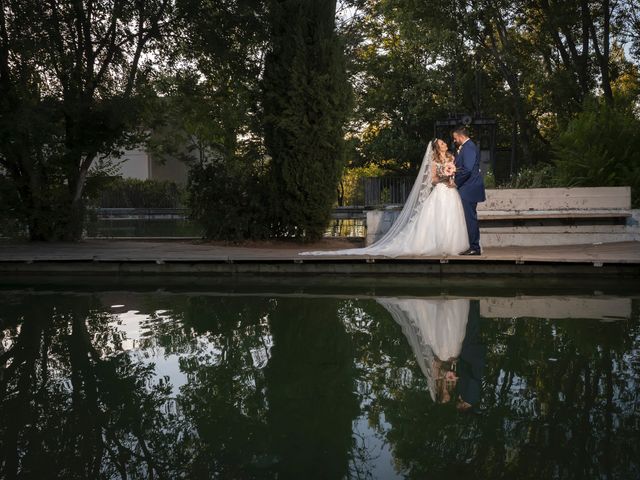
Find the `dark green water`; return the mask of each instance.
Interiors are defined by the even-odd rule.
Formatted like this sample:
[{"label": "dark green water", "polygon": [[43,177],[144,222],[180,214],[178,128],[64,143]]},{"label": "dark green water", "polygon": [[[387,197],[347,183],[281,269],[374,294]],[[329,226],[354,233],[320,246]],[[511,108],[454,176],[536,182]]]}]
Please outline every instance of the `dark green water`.
[{"label": "dark green water", "polygon": [[[0,292],[0,478],[162,478],[283,479],[400,478],[627,479],[640,477],[640,296],[634,293],[615,294],[616,286],[560,291],[489,289],[466,285],[457,295],[454,288],[424,290],[418,287],[308,289],[293,282],[292,286],[239,288],[155,289],[129,287],[30,289],[6,286]],[[475,406],[467,412],[456,410],[459,396]]]}]

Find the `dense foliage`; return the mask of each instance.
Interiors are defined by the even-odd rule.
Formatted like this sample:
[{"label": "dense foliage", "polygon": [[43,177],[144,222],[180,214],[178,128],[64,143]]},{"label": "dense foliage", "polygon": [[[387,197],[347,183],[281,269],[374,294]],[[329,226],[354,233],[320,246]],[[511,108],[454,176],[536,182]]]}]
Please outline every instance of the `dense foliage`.
[{"label": "dense foliage", "polygon": [[123,178],[117,177],[112,179],[102,188],[100,197],[96,199],[96,206],[106,208],[179,208],[183,206],[185,199],[185,193],[182,186],[170,181],[150,180],[144,180],[129,178]]},{"label": "dense foliage", "polygon": [[601,105],[596,104],[590,106],[571,120],[554,144],[556,157],[556,170],[554,174],[557,184],[569,186],[632,186],[633,205],[640,207],[640,121],[629,108],[616,107],[605,104]]},{"label": "dense foliage", "polygon": [[583,109],[584,102],[596,94],[611,105],[615,96],[624,97],[624,102],[637,103],[638,63],[631,63],[622,47],[638,35],[638,23],[630,22],[638,2],[542,1],[442,1],[381,0],[370,2],[352,0],[355,14],[347,16],[343,30],[349,44],[350,73],[358,94],[353,133],[360,140],[359,149],[367,161],[393,161],[393,169],[416,169],[426,140],[432,136],[434,121],[456,113],[493,117],[498,120],[497,147],[508,151],[515,144],[518,165],[528,165],[547,160],[549,144],[566,122]]},{"label": "dense foliage", "polygon": [[202,226],[205,238],[238,241],[247,239],[267,237],[269,233],[265,221],[269,213],[269,207],[262,194],[264,187],[258,183],[261,177],[253,172],[244,165],[232,162],[195,163],[191,168],[187,187],[188,199],[187,204],[190,209],[192,219]]},{"label": "dense foliage", "polygon": [[78,239],[82,234],[85,204],[91,169],[99,158],[117,153],[135,137],[139,126],[137,120],[146,92],[144,86],[152,65],[145,56],[170,28],[173,13],[171,0],[147,0],[140,2],[93,0],[70,2],[27,0],[7,0],[0,5],[0,165],[6,178],[12,183],[14,191],[10,195],[19,197],[20,207],[14,211],[28,228],[31,239]]},{"label": "dense foliage", "polygon": [[[177,158],[193,166],[192,186],[213,178],[203,165],[216,165],[223,178],[236,171],[241,177],[220,188],[211,185],[206,203],[193,208],[203,213],[209,204],[234,210],[235,199],[246,195],[262,207],[237,220],[238,226],[259,222],[261,229],[229,230],[229,238],[260,236],[314,239],[324,230],[332,204],[344,202],[353,178],[368,170],[399,176],[413,176],[437,121],[467,114],[495,119],[498,160],[491,178],[499,185],[633,185],[636,206],[638,159],[634,149],[620,146],[637,145],[640,96],[640,4],[637,0],[499,1],[381,0],[255,0],[82,0],[78,2],[6,0],[0,9],[0,216],[6,225],[21,225],[32,239],[80,238],[86,203],[105,186],[104,178],[113,173],[108,160],[141,140],[156,159]],[[487,145],[486,132],[476,131],[477,140]],[[208,230],[225,239],[226,230]]]},{"label": "dense foliage", "polygon": [[344,65],[342,47],[335,31],[335,1],[300,0],[272,1],[270,14],[272,33],[270,49],[267,53],[264,76],[264,140],[271,162],[270,169],[271,205],[273,209],[273,233],[279,236],[312,239],[320,238],[328,223],[343,165],[343,126],[349,109],[349,92]]}]

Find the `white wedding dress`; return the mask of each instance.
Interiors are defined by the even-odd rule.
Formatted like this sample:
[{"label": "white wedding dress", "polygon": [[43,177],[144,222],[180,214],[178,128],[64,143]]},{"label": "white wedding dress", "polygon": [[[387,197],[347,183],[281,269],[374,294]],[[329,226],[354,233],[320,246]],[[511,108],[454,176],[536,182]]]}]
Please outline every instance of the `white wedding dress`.
[{"label": "white wedding dress", "polygon": [[426,378],[431,397],[436,401],[436,378],[437,374],[434,370],[434,364],[437,360],[442,361],[452,361],[459,357],[465,336],[470,306],[470,299],[425,299],[377,298],[376,301],[384,307],[391,315],[395,322],[399,324],[412,349],[421,370]]},{"label": "white wedding dress", "polygon": [[389,257],[420,255],[430,255],[457,254],[469,248],[467,229],[461,200],[457,189],[448,187],[444,182],[432,185],[432,168],[433,154],[432,141],[429,144],[410,194],[401,211],[391,227],[378,241],[366,247],[328,251],[314,251],[300,252],[299,255],[377,255]]}]

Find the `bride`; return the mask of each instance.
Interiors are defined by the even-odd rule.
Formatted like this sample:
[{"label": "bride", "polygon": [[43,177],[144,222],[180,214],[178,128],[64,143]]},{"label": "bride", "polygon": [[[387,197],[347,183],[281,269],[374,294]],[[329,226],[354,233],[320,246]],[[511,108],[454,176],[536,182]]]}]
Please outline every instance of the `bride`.
[{"label": "bride", "polygon": [[395,257],[405,255],[429,255],[456,254],[469,248],[467,229],[462,203],[454,182],[455,169],[453,156],[447,149],[447,144],[442,140],[436,138],[429,143],[413,187],[401,212],[387,233],[374,243],[366,247],[329,251],[311,251],[298,253],[301,255],[379,255],[389,257]]},{"label": "bride", "polygon": [[427,381],[428,390],[434,402],[445,403],[449,401],[458,380],[456,370],[466,332],[470,308],[470,299],[465,299],[380,297],[376,299],[391,315],[395,322],[400,326],[412,349],[418,364]]}]

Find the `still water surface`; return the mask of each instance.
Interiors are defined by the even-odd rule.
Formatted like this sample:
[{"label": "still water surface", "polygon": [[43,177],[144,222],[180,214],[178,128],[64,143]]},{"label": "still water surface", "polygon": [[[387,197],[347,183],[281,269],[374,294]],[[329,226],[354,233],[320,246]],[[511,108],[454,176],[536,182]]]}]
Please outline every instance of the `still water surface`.
[{"label": "still water surface", "polygon": [[526,479],[638,478],[640,474],[640,296],[604,293],[590,289],[572,293],[488,292],[466,287],[464,296],[445,291],[403,295],[401,290],[351,293],[309,292],[297,287],[270,294],[268,287],[239,292],[208,289],[202,291],[25,289],[0,289],[0,478],[271,478],[286,479],[503,478]]}]

